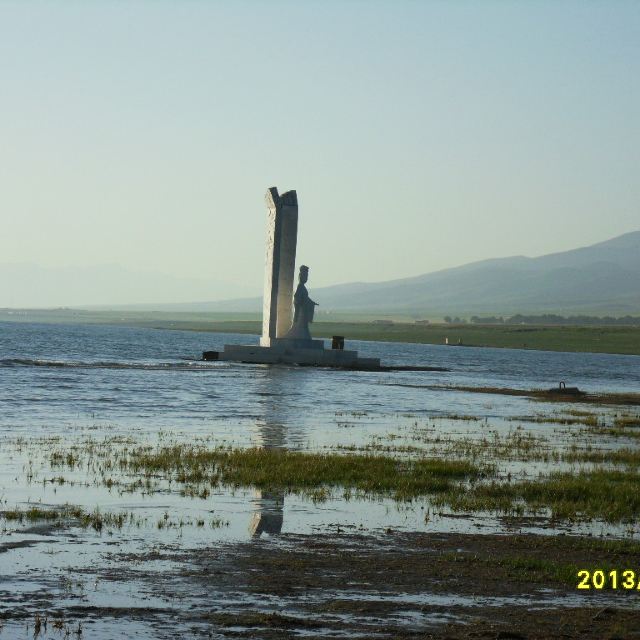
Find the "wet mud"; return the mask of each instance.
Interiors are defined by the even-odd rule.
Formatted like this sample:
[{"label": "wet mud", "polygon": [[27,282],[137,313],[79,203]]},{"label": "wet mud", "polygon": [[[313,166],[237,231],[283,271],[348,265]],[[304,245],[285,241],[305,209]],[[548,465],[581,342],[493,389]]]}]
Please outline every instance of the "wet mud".
[{"label": "wet mud", "polygon": [[[80,593],[75,598],[55,598],[56,585],[42,574],[43,588],[37,592],[1,594],[0,624],[23,634],[29,629],[33,637],[55,637],[53,622],[65,630],[84,629],[84,637],[103,637],[99,631],[117,624],[123,631],[141,628],[149,633],[134,637],[289,638],[297,637],[438,638],[640,638],[640,591],[619,590],[578,591],[576,573],[579,568],[638,568],[640,543],[565,536],[383,532],[377,535],[362,535],[337,530],[335,534],[278,536],[241,543],[230,543],[208,548],[185,549],[178,545],[161,546],[144,553],[105,552],[101,566],[80,568],[78,575],[88,583],[118,582],[122,592],[127,582],[140,593],[148,594],[149,606],[84,604]],[[41,621],[38,634],[34,636],[36,618]]]},{"label": "wet mud", "polygon": [[447,385],[426,385],[386,382],[386,386],[398,386],[412,388],[421,388],[436,391],[456,391],[461,392],[522,397],[545,402],[570,403],[580,403],[600,405],[623,406],[640,406],[640,393],[623,393],[619,392],[599,393],[588,393],[581,391],[577,388],[523,389],[500,387]]}]

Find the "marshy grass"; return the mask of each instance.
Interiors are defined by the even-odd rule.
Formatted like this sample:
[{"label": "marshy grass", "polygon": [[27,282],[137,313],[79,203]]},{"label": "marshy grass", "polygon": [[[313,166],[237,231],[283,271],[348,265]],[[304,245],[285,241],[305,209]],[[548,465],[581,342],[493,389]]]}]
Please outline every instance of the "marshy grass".
[{"label": "marshy grass", "polygon": [[602,418],[595,414],[582,412],[578,415],[572,412],[568,415],[540,415],[540,414],[528,416],[514,416],[507,419],[510,421],[533,423],[569,425],[583,425],[592,427],[596,427],[602,423]]},{"label": "marshy grass", "polygon": [[602,393],[598,394],[588,393],[573,394],[569,393],[560,393],[555,389],[521,389],[501,387],[444,385],[414,385],[399,383],[394,383],[390,386],[403,386],[444,391],[457,391],[474,393],[527,397],[533,400],[548,402],[575,403],[583,403],[601,405],[640,406],[640,393]]},{"label": "marshy grass", "polygon": [[629,429],[625,427],[605,426],[601,426],[589,431],[593,435],[606,436],[616,438],[627,438],[631,440],[636,440],[640,439],[640,430]]},{"label": "marshy grass", "polygon": [[[361,446],[353,445],[344,446],[339,448],[354,451],[372,451],[420,456],[425,455],[442,458],[468,459],[474,461],[482,460],[490,462],[506,461],[555,463],[560,462],[588,462],[594,448],[587,444],[581,449],[574,444],[567,450],[566,445],[561,447],[553,443],[548,434],[530,432],[520,425],[504,433],[491,429],[483,430],[477,435],[462,435],[441,433],[436,429],[419,427],[415,425],[404,436],[390,435],[373,437],[370,443]],[[583,450],[588,454],[583,460],[580,456]],[[602,450],[605,459],[610,450]],[[593,461],[606,461],[596,456]]]},{"label": "marshy grass", "polygon": [[354,445],[342,446],[341,449],[356,452],[380,452],[418,456],[429,456],[440,459],[466,459],[474,462],[483,461],[490,463],[500,460],[534,461],[556,461],[547,438],[526,431],[519,427],[503,435],[496,431],[484,432],[478,437],[464,436],[454,436],[433,431],[416,429],[407,436],[402,437],[391,434],[383,437],[375,436],[370,443],[360,446]]},{"label": "marshy grass", "polygon": [[460,563],[468,563],[502,570],[511,578],[517,578],[530,583],[542,583],[553,582],[568,585],[575,584],[578,571],[584,567],[571,563],[567,563],[527,556],[510,556],[498,558],[484,555],[455,552],[443,554],[442,559]]},{"label": "marshy grass", "polygon": [[131,472],[154,475],[159,474],[186,485],[196,485],[207,483],[212,486],[249,487],[267,491],[272,490],[306,494],[317,500],[324,489],[342,488],[373,496],[390,495],[398,501],[451,490],[455,482],[473,480],[484,476],[489,470],[488,465],[480,466],[468,461],[435,459],[403,460],[377,455],[343,455],[328,453],[311,453],[278,449],[238,449],[220,448],[208,449],[185,445],[177,445],[151,450],[144,448],[129,451],[120,461],[121,468]]},{"label": "marshy grass", "polygon": [[34,506],[24,509],[17,508],[5,511],[0,511],[0,517],[8,521],[23,523],[54,522],[75,524],[84,528],[91,528],[99,532],[104,528],[121,528],[127,523],[140,525],[142,521],[130,512],[110,512],[102,513],[99,509],[89,512],[79,507],[71,505],[63,505],[62,507],[50,508],[45,508]]},{"label": "marshy grass", "polygon": [[613,427],[621,429],[630,428],[640,428],[640,415],[623,415],[614,417]]},{"label": "marshy grass", "polygon": [[482,511],[523,514],[528,513],[538,513],[549,510],[553,519],[574,520],[590,520],[597,519],[609,523],[634,522],[640,517],[640,476],[636,472],[602,469],[572,473],[554,473],[539,479],[513,483],[495,481],[476,485],[465,492],[443,494],[435,498],[436,503],[461,511],[475,512]]},{"label": "marshy grass", "polygon": [[[553,520],[601,520],[609,523],[632,522],[640,518],[640,475],[634,470],[616,470],[600,467],[587,471],[556,473],[520,482],[509,482],[497,479],[487,482],[486,477],[495,476],[495,468],[487,464],[478,464],[468,460],[436,458],[401,459],[368,453],[351,455],[309,453],[276,449],[202,449],[184,445],[151,450],[132,450],[121,464],[130,471],[147,474],[162,474],[186,485],[208,483],[212,486],[243,487],[299,493],[318,501],[327,500],[332,489],[341,488],[348,494],[353,491],[360,496],[389,496],[398,501],[430,496],[436,504],[447,505],[457,511],[517,513],[549,511]],[[555,455],[567,462],[619,464],[637,467],[640,462],[640,451],[629,449],[607,450],[574,450]],[[500,448],[504,454],[515,450],[535,452],[541,442],[527,434],[515,432],[506,438],[480,443],[478,447]],[[470,449],[468,443],[462,443],[454,452],[477,457],[477,451]]]},{"label": "marshy grass", "polygon": [[[640,450],[629,445],[622,448],[600,436],[640,436],[640,429],[635,428],[638,417],[627,411],[611,414],[572,409],[546,416],[537,414],[534,421],[585,425],[585,428],[559,430],[536,427],[534,432],[515,425],[505,433],[482,423],[476,434],[444,434],[436,424],[421,425],[416,421],[403,432],[374,437],[368,445],[342,445],[329,450],[309,452],[274,448],[240,448],[196,440],[188,444],[163,437],[156,444],[136,445],[131,442],[89,441],[49,451],[49,461],[54,468],[83,469],[95,483],[120,492],[139,491],[143,493],[178,492],[183,496],[208,501],[215,489],[253,489],[299,495],[318,503],[337,495],[359,499],[383,497],[405,502],[426,497],[437,507],[472,513],[487,512],[498,514],[537,514],[560,521],[597,520],[612,523],[636,523],[640,518]],[[522,462],[566,465],[554,473],[530,477]],[[504,467],[504,462],[520,464],[513,469]],[[518,473],[519,481],[511,481],[511,473]]]},{"label": "marshy grass", "polygon": [[581,449],[573,448],[568,451],[561,454],[558,458],[564,462],[575,463],[588,463],[614,465],[620,465],[630,467],[640,467],[640,449],[623,448],[615,449]]},{"label": "marshy grass", "polygon": [[[530,462],[604,465],[611,466],[640,467],[640,449],[628,448],[597,448],[590,444],[586,444],[580,447],[574,444],[566,448],[553,447],[548,438],[517,428],[504,435],[494,432],[475,438],[466,436],[458,437],[425,434],[419,435],[415,434],[398,442],[396,438],[391,438],[391,442],[386,442],[386,438],[376,436],[367,445],[346,445],[337,448],[354,453],[372,452],[413,456],[426,456],[446,458],[468,459],[472,461],[503,462]],[[407,441],[419,441],[423,445],[407,444]]]},{"label": "marshy grass", "polygon": [[70,450],[58,449],[50,453],[49,461],[53,468],[82,468],[94,476],[96,482],[123,492],[130,491],[154,492],[168,490],[177,484],[181,494],[188,497],[208,499],[213,488],[252,488],[269,491],[273,490],[303,494],[317,501],[329,498],[332,490],[338,488],[366,496],[390,496],[399,501],[449,490],[457,483],[473,481],[494,473],[493,465],[455,459],[441,459],[422,456],[418,459],[405,459],[362,452],[353,455],[256,448],[243,449],[220,446],[212,448],[201,444],[181,444],[129,447],[113,447],[111,443],[86,443],[72,446]]},{"label": "marshy grass", "polygon": [[51,521],[60,519],[65,517],[70,518],[78,517],[82,514],[81,510],[71,507],[66,507],[62,509],[51,509],[34,506],[27,509],[21,509],[17,508],[0,512],[0,516],[8,521],[29,522]]}]

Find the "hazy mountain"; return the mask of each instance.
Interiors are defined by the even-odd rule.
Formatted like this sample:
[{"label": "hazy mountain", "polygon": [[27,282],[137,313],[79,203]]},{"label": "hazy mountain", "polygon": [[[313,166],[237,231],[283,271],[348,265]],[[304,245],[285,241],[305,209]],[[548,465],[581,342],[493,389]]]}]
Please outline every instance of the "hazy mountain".
[{"label": "hazy mountain", "polygon": [[427,311],[507,313],[523,311],[559,311],[610,312],[640,311],[640,230],[591,246],[534,258],[520,256],[482,261],[411,278],[371,284],[351,284],[325,288],[316,295],[328,307],[353,310]]},{"label": "hazy mountain", "polygon": [[[59,307],[63,306],[132,305],[148,303],[165,303],[229,297],[238,293],[238,285],[205,279],[185,278],[154,272],[134,271],[115,265],[102,265],[83,267],[50,268],[32,264],[0,264],[0,307]],[[252,292],[248,286],[241,294],[248,295]]]},{"label": "hazy mountain", "polygon": [[[394,313],[405,315],[480,314],[509,314],[521,312],[563,312],[605,314],[640,313],[640,230],[591,246],[534,258],[520,256],[486,260],[409,278],[375,283],[350,283],[321,288],[310,287],[312,297],[320,303],[319,312]],[[0,306],[101,306],[154,309],[168,311],[261,311],[262,301],[257,297],[208,302],[193,301],[219,299],[238,293],[238,285],[143,272],[134,272],[110,265],[78,269],[51,269],[28,265],[0,265]]]},{"label": "hazy mountain", "polygon": [[[320,311],[340,311],[414,314],[445,313],[472,314],[508,314],[520,312],[578,312],[601,314],[611,313],[620,314],[640,312],[640,230],[591,246],[534,258],[519,256],[486,260],[409,278],[375,283],[350,283],[312,290],[312,297],[321,303]],[[259,300],[247,299],[209,305],[210,310],[240,310],[259,309]]]}]

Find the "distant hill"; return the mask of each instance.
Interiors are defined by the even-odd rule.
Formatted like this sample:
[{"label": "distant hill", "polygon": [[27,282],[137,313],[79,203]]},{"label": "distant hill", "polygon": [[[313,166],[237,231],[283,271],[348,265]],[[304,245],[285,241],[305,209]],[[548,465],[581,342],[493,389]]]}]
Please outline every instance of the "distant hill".
[{"label": "distant hill", "polygon": [[[311,296],[320,303],[319,311],[361,314],[436,315],[510,315],[520,313],[546,313],[608,315],[640,314],[640,230],[590,246],[534,258],[519,256],[486,260],[409,278],[373,283],[349,283],[320,288],[311,287]],[[111,265],[82,269],[46,269],[29,265],[0,265],[0,306],[96,306],[142,310],[208,312],[262,312],[262,300],[256,297],[207,302],[190,302],[194,300],[221,299],[238,290],[236,285],[205,280],[182,279],[162,274],[129,271]],[[120,305],[105,305],[104,300],[119,301]],[[180,298],[176,299],[175,291],[180,291]]]},{"label": "distant hill", "polygon": [[323,301],[325,307],[363,311],[379,309],[407,312],[434,309],[451,312],[494,312],[505,313],[533,311],[637,312],[640,308],[640,230],[591,246],[534,258],[520,256],[482,261],[411,278],[371,284],[351,284],[329,287],[317,292],[318,299]]},{"label": "distant hill", "polygon": [[[577,312],[600,314],[640,313],[640,231],[635,231],[591,246],[534,258],[519,256],[485,260],[410,278],[372,283],[349,283],[312,290],[312,297],[321,303],[320,311],[414,314],[444,313],[457,314],[508,314],[530,312]],[[245,299],[207,305],[210,310],[259,310],[259,299]]]}]

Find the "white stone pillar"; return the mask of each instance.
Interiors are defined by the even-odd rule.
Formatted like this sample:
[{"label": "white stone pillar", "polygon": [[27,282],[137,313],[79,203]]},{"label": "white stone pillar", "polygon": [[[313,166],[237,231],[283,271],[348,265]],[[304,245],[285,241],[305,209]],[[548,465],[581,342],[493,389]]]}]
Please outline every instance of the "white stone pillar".
[{"label": "white stone pillar", "polygon": [[296,192],[292,190],[279,196],[276,186],[268,190],[265,198],[268,209],[265,275],[263,306],[263,330],[260,342],[262,346],[271,346],[272,340],[284,335],[290,327],[292,319],[292,305],[297,238],[298,205]]}]

